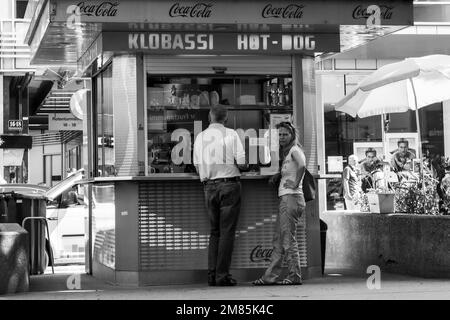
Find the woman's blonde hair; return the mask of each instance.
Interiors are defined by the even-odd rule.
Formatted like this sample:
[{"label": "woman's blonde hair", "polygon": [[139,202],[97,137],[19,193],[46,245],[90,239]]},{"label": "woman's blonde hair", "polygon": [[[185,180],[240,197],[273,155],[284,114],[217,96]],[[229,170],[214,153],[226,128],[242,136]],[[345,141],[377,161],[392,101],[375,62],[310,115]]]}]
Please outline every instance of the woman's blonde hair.
[{"label": "woman's blonde hair", "polygon": [[292,137],[292,139],[287,145],[284,149],[280,145],[280,160],[282,160],[286,157],[289,152],[290,149],[295,145],[296,145],[303,149],[302,145],[298,142],[298,138],[297,131],[293,124],[290,122],[285,121],[287,122],[281,122],[276,125],[276,129],[284,128],[290,132]]}]

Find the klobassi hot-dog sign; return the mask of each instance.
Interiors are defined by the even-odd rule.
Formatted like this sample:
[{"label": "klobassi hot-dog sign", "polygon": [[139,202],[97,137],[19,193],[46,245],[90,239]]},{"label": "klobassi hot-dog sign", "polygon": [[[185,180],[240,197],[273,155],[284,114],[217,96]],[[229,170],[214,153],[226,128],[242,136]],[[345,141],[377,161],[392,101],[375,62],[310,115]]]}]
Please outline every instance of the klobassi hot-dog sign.
[{"label": "klobassi hot-dog sign", "polygon": [[180,54],[185,53],[224,54],[228,53],[253,54],[287,54],[321,52],[338,52],[340,43],[339,34],[331,33],[252,33],[204,33],[188,32],[184,33],[166,32],[103,32],[103,51],[135,51],[146,52],[156,54]]}]

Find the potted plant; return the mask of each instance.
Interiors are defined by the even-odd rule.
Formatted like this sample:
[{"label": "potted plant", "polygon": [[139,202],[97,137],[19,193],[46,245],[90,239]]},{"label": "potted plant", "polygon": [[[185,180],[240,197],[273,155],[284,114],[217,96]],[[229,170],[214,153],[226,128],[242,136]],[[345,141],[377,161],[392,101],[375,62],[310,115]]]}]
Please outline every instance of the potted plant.
[{"label": "potted plant", "polygon": [[371,189],[367,194],[368,203],[369,209],[371,213],[380,213],[384,214],[389,213],[395,213],[395,192],[390,190],[382,189]]},{"label": "potted plant", "polygon": [[395,204],[397,213],[418,214],[439,215],[439,197],[437,192],[438,180],[434,178],[431,170],[427,168],[427,164],[425,161],[423,167],[422,165],[423,174],[418,176],[417,180],[403,180],[395,186]]},{"label": "potted plant", "polygon": [[[367,204],[369,212],[376,213],[395,213],[395,192],[393,186],[398,177],[391,171],[389,163],[380,161],[378,161],[376,165],[376,170],[370,173],[370,187],[367,191],[366,195],[367,199]],[[393,181],[392,176],[396,177]]]}]

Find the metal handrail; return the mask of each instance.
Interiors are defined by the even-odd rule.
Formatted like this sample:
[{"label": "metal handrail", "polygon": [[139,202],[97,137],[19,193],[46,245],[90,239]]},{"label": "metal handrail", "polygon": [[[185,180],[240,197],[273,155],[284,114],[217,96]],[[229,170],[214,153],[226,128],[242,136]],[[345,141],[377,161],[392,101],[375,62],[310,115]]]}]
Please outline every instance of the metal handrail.
[{"label": "metal handrail", "polygon": [[45,217],[25,217],[22,222],[22,228],[24,228],[25,224],[26,221],[31,220],[43,221],[45,225],[47,232],[48,239],[49,243],[50,255],[49,259],[51,259],[52,268],[52,272],[54,275],[54,263],[52,246],[51,246],[49,230],[47,220]]}]

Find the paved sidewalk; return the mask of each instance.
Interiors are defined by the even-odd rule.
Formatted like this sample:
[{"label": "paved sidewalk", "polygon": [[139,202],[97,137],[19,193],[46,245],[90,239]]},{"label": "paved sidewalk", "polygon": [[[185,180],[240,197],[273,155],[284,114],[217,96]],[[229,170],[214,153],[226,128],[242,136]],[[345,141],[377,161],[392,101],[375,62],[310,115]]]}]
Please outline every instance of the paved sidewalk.
[{"label": "paved sidewalk", "polygon": [[[57,267],[54,275],[48,273],[37,276],[32,276],[30,282],[30,292],[0,296],[0,300],[109,300],[113,299],[128,300],[210,300],[238,300],[242,299],[257,300],[274,300],[279,299],[286,300],[295,299],[316,300],[347,299],[351,300],[404,299],[450,299],[450,279],[428,279],[390,274],[381,274],[381,289],[368,290],[366,282],[369,275],[350,275],[328,274],[324,277],[308,280],[301,286],[254,286],[250,283],[240,283],[235,287],[209,287],[205,284],[185,285],[134,287],[114,286],[85,274],[83,266]],[[69,290],[66,283],[69,276],[75,273],[80,275],[80,290]]]}]

